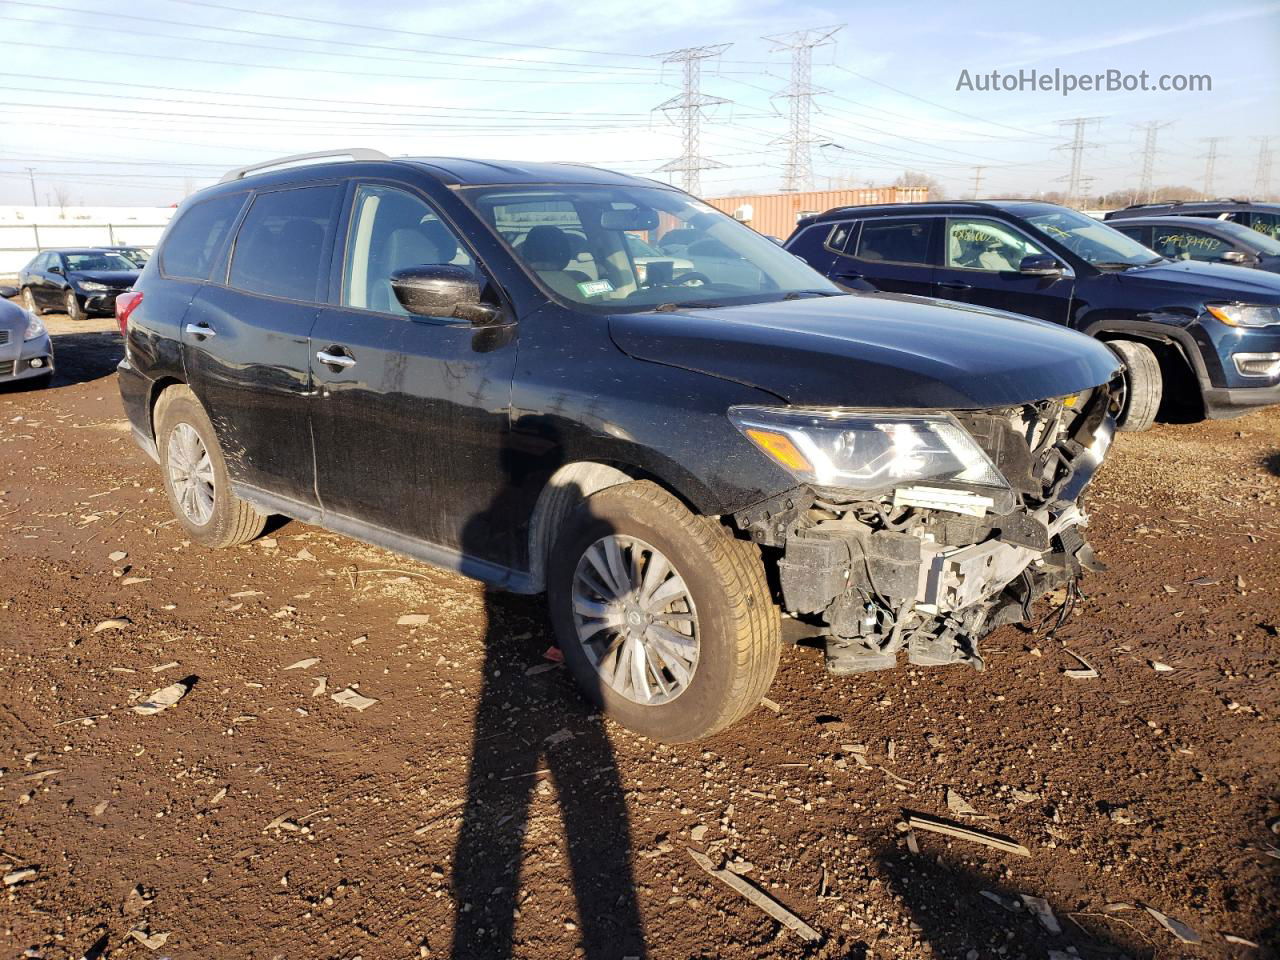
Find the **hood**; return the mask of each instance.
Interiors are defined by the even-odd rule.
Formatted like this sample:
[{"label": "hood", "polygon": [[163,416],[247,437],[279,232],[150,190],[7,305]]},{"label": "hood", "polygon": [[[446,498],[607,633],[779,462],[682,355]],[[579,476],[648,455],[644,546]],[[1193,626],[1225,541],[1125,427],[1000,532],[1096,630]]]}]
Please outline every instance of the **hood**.
[{"label": "hood", "polygon": [[133,285],[140,275],[140,271],[113,271],[87,270],[89,271],[71,271],[70,279],[78,281],[91,281],[105,284],[112,287],[128,287]]},{"label": "hood", "polygon": [[9,340],[13,341],[12,331],[17,331],[19,340],[28,323],[27,313],[16,304],[0,298],[0,329],[12,332]]},{"label": "hood", "polygon": [[1280,304],[1280,279],[1270,273],[1269,269],[1261,270],[1251,267],[1188,261],[1169,261],[1146,267],[1139,267],[1112,274],[1124,286],[1146,283],[1155,284],[1166,290],[1172,285],[1181,288],[1184,292],[1198,295],[1209,301],[1222,300],[1235,300],[1264,304]]},{"label": "hood", "polygon": [[616,315],[610,318],[611,333],[617,346],[632,357],[696,371],[764,389],[793,404],[916,409],[979,409],[1015,405],[1071,394],[1111,380],[1120,364],[1108,348],[1091,338],[1059,326],[1008,313],[927,298],[890,294],[850,295],[687,311]]}]

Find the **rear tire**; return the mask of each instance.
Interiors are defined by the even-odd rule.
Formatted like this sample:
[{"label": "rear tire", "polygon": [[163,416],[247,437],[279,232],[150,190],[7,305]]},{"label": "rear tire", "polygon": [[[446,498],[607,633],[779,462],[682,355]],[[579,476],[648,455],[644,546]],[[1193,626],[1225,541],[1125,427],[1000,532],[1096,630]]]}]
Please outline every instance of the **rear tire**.
[{"label": "rear tire", "polygon": [[193,540],[211,548],[224,548],[251,540],[262,532],[268,518],[232,492],[224,458],[208,415],[188,386],[173,386],[164,391],[156,404],[154,422],[166,493],[175,516]]},{"label": "rear tire", "polygon": [[73,290],[67,290],[64,294],[64,310],[67,316],[73,321],[81,321],[85,319],[87,314],[78,297]]},{"label": "rear tire", "polygon": [[[692,514],[680,501],[652,482],[636,481],[607,488],[587,498],[566,520],[548,563],[548,603],[565,661],[586,697],[623,726],[640,735],[671,744],[706,738],[732,724],[758,705],[774,679],[780,656],[780,614],[771,599],[758,546],[734,538],[717,522]],[[616,557],[626,572],[624,598],[610,606],[607,581],[591,565],[590,551],[599,559],[611,540],[624,551]],[[655,691],[654,702],[644,702],[631,670],[611,670],[610,663],[626,666],[637,661],[652,669],[640,686]],[[676,663],[668,651],[693,654],[693,662]],[[657,597],[664,594],[687,598],[666,607]],[[617,612],[583,617],[583,609]],[[607,587],[592,594],[590,582]],[[655,557],[668,563],[671,571],[657,565]],[[689,634],[672,637],[672,629]]]},{"label": "rear tire", "polygon": [[1125,370],[1122,375],[1125,389],[1125,399],[1116,424],[1120,431],[1135,432],[1148,429],[1153,423],[1160,406],[1163,389],[1163,380],[1158,359],[1150,347],[1133,341],[1115,340],[1107,343],[1125,363]]}]

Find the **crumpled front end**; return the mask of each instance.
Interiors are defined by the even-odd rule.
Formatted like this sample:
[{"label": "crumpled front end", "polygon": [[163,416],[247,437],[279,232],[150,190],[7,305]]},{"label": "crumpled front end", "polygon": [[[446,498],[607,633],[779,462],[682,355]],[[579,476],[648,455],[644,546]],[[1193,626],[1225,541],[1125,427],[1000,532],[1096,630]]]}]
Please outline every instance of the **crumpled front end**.
[{"label": "crumpled front end", "polygon": [[1108,450],[1114,431],[1111,389],[1106,385],[1065,398],[981,412],[957,411],[952,414],[1007,482],[1007,487],[907,481],[866,497],[809,483],[735,515],[734,522],[775,560],[781,604],[788,615],[826,639],[828,670],[839,675],[894,667],[904,650],[909,662],[922,667],[964,662],[983,669],[979,640],[997,626],[1029,619],[1032,602],[1060,587],[1071,593],[1079,576],[1098,565],[1083,533],[1088,520],[1079,500]]}]

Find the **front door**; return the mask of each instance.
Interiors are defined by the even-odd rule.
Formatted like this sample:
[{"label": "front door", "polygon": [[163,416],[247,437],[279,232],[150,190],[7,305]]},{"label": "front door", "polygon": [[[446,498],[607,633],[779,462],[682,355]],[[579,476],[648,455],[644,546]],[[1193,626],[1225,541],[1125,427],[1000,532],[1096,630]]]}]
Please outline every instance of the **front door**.
[{"label": "front door", "polygon": [[934,269],[932,257],[933,235],[938,219],[933,217],[894,217],[864,220],[856,236],[850,235],[845,247],[845,255],[836,257],[828,275],[834,282],[849,289],[865,289],[869,286],[878,291],[906,293],[928,296],[934,293]]},{"label": "front door", "polygon": [[1044,255],[1048,252],[1014,227],[1001,221],[979,217],[949,218],[945,222],[941,265],[935,274],[937,296],[955,301],[1000,309],[1061,324],[1068,323],[1074,282],[1072,271],[1063,263],[1063,275],[1056,277],[1025,275],[1019,271],[1024,257]]},{"label": "front door", "polygon": [[[232,480],[295,503],[315,507],[314,473],[308,416],[311,399],[309,336],[327,286],[335,229],[341,206],[343,184],[331,183],[257,193],[237,232],[228,272],[201,288],[183,318],[183,356],[190,385],[211,417]],[[289,513],[288,502],[278,508]]]},{"label": "front door", "polygon": [[[365,181],[351,187],[345,249],[335,306],[323,309],[310,335],[310,366],[318,393],[312,405],[317,487],[327,522],[342,529],[343,517],[501,567],[512,567],[518,559],[513,534],[494,507],[506,488],[511,383],[516,353],[514,324],[479,327],[455,318],[411,316],[399,303],[389,281],[394,272],[418,265],[453,264],[471,270],[484,286],[485,274],[464,243],[424,198],[404,187]],[[495,572],[463,563],[462,571],[493,580]]]}]

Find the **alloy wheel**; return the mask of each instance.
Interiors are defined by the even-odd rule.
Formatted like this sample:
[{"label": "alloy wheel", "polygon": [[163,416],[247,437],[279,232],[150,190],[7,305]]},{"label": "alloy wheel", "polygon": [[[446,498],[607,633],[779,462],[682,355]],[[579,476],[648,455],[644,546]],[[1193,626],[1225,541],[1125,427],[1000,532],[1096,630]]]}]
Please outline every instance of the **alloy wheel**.
[{"label": "alloy wheel", "polygon": [[698,664],[700,637],[696,607],[685,580],[668,559],[651,544],[633,537],[609,534],[589,546],[577,564],[572,587],[573,618],[579,641],[603,684],[628,700],[651,707],[671,702],[688,688]]},{"label": "alloy wheel", "polygon": [[195,428],[184,422],[176,425],[170,434],[167,446],[167,465],[171,484],[176,501],[186,518],[197,526],[205,526],[212,518],[215,494],[214,473],[209,452]]}]

